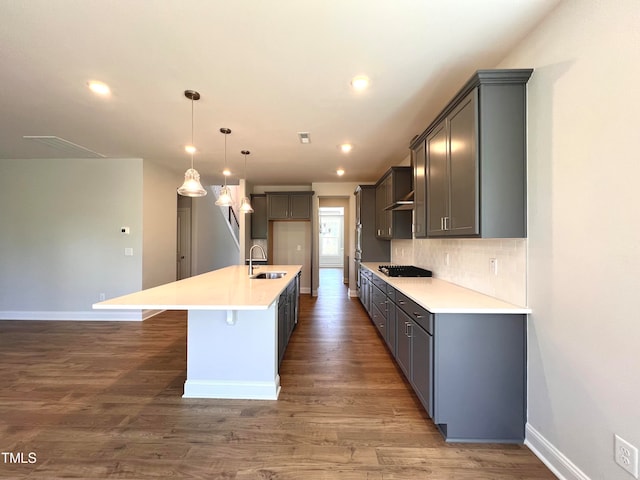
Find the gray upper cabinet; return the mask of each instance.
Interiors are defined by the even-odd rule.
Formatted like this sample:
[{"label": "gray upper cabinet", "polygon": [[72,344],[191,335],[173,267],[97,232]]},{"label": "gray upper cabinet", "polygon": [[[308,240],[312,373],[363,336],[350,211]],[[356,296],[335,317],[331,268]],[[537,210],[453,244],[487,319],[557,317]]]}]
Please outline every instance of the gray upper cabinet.
[{"label": "gray upper cabinet", "polygon": [[356,232],[359,233],[359,239],[356,240],[356,250],[359,246],[360,259],[364,262],[389,262],[390,258],[390,243],[376,237],[376,189],[375,185],[359,185],[354,192],[356,203]]},{"label": "gray upper cabinet", "polygon": [[425,152],[425,171],[426,207],[423,212],[416,204],[414,221],[417,238],[417,226],[425,220],[427,237],[451,237],[515,238],[526,237],[526,84],[531,74],[532,69],[479,70],[467,83],[427,129],[411,145],[414,162]]},{"label": "gray upper cabinet", "polygon": [[266,194],[251,194],[251,203],[254,211],[251,215],[251,239],[267,239],[268,228],[267,205]]},{"label": "gray upper cabinet", "polygon": [[426,227],[426,182],[425,178],[426,172],[426,159],[425,142],[421,141],[412,151],[413,176],[414,194],[414,198],[413,233],[416,238],[422,238],[426,237],[427,228]]},{"label": "gray upper cabinet", "polygon": [[412,177],[413,173],[411,167],[391,167],[380,180],[376,183],[376,238],[388,240],[395,239],[409,239],[412,235],[412,214],[411,210],[399,210],[393,209],[394,205],[408,195],[412,190]]},{"label": "gray upper cabinet", "polygon": [[268,220],[310,220],[311,216],[311,200],[313,193],[312,191],[305,191],[301,192],[267,192]]}]

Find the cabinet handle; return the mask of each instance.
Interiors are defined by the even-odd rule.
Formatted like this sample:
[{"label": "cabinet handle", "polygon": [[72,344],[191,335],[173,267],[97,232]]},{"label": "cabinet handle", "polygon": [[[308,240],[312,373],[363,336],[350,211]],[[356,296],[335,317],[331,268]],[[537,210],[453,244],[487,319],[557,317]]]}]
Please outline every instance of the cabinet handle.
[{"label": "cabinet handle", "polygon": [[384,328],[384,324],[382,323],[380,323],[379,326],[379,328]]},{"label": "cabinet handle", "polygon": [[401,305],[405,305],[405,302],[401,300],[398,300],[398,303]]},{"label": "cabinet handle", "polygon": [[445,230],[449,230],[449,221],[450,217],[446,216],[448,217],[444,217],[444,224]]},{"label": "cabinet handle", "polygon": [[422,318],[423,318],[423,316],[416,312],[413,312],[414,317],[419,319]]},{"label": "cabinet handle", "polygon": [[444,230],[444,217],[441,217],[440,220],[440,230]]},{"label": "cabinet handle", "polygon": [[412,324],[410,323],[407,324],[408,330],[407,337],[412,338]]}]

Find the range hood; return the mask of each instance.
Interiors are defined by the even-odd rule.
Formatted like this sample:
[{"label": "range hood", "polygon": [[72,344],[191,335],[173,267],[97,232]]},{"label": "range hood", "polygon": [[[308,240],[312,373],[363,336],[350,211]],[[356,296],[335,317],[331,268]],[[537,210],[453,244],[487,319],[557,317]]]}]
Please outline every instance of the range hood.
[{"label": "range hood", "polygon": [[414,200],[414,191],[410,191],[410,192],[399,200],[388,206],[384,210],[388,211],[409,210],[413,210]]}]

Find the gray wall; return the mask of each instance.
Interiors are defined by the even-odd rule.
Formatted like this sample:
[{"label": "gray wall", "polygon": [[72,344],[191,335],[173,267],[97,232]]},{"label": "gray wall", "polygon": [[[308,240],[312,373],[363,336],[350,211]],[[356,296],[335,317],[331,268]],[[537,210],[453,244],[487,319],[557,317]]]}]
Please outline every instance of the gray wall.
[{"label": "gray wall", "polygon": [[570,0],[563,3],[499,65],[504,68],[531,67],[535,69],[528,86],[528,260],[527,297],[533,312],[529,319],[528,440],[565,472],[563,461],[567,460],[591,479],[623,480],[632,478],[614,462],[614,432],[640,448],[640,418],[638,407],[640,396],[640,322],[636,304],[640,267],[640,237],[638,179],[640,175],[638,156],[638,107],[640,103],[640,2],[636,0]]},{"label": "gray wall", "polygon": [[[141,159],[39,159],[35,160],[0,160],[0,167],[0,256],[0,318],[93,318],[92,304],[98,301],[102,292],[107,298],[139,290],[142,286],[142,191],[143,163]],[[121,226],[130,226],[131,235],[121,235]],[[124,256],[125,247],[133,248],[133,256]]]},{"label": "gray wall", "polygon": [[[175,280],[176,210],[176,184],[181,180],[169,171],[139,159],[111,159],[66,159],[0,160],[0,315],[0,319],[57,319],[72,320],[121,319],[138,320],[142,318],[141,312],[132,312],[92,310],[92,304],[99,301],[101,292],[109,298]],[[123,235],[119,230],[124,226],[130,227],[130,235]],[[133,248],[133,256],[124,256],[124,248]]]},{"label": "gray wall", "polygon": [[174,281],[176,277],[177,222],[177,187],[182,177],[145,159],[143,169],[143,278],[142,288],[149,288]]}]

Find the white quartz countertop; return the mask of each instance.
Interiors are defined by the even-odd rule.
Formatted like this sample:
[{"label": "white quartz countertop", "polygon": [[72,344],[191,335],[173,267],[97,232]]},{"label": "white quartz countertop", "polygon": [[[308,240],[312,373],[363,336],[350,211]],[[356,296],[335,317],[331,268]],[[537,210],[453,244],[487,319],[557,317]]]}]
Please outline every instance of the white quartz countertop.
[{"label": "white quartz countertop", "polygon": [[254,274],[271,271],[287,272],[285,276],[279,279],[250,279],[247,266],[240,265],[227,267],[185,279],[100,302],[93,305],[93,309],[146,309],[169,310],[261,310],[269,307],[301,270],[302,265],[268,265],[254,266]]},{"label": "white quartz countertop", "polygon": [[531,308],[515,305],[461,286],[439,279],[431,277],[389,277],[379,272],[377,263],[370,263],[364,262],[362,265],[396,289],[432,313],[490,313],[513,314],[526,314],[531,313]]}]

